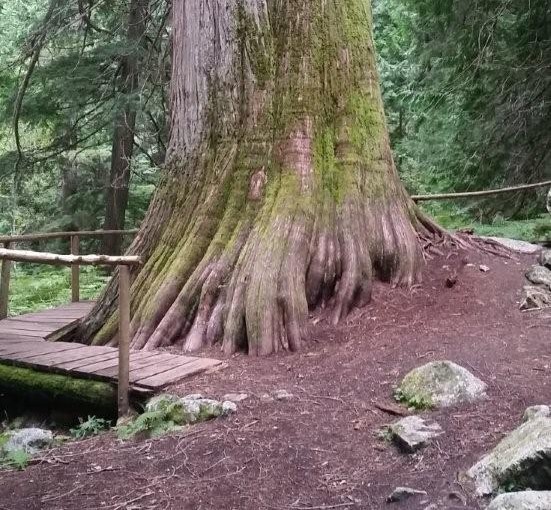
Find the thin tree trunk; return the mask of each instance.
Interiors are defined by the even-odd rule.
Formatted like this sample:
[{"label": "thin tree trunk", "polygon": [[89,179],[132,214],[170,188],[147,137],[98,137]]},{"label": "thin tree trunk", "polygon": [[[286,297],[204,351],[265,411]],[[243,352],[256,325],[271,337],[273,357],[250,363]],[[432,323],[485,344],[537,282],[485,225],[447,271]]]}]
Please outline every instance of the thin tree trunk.
[{"label": "thin tree trunk", "polygon": [[[175,0],[173,4],[173,63],[171,87],[171,133],[164,175],[131,253],[139,253],[147,262],[132,284],[132,348],[152,348],[176,344],[187,352],[218,342],[227,354],[242,348],[254,355],[299,349],[307,335],[309,309],[325,308],[333,323],[342,319],[353,307],[365,305],[371,298],[372,281],[376,277],[396,285],[411,285],[420,280],[423,258],[417,235],[427,235],[439,229],[420,214],[400,183],[391,153],[375,61],[370,0]],[[112,283],[83,327],[82,337],[95,343],[116,343],[116,285]]]},{"label": "thin tree trunk", "polygon": [[[113,135],[113,140],[110,175],[106,191],[106,205],[104,229],[109,230],[123,230],[128,199],[137,111],[136,95],[139,88],[139,57],[141,40],[145,34],[147,9],[148,0],[130,0],[127,36],[128,49],[122,60],[121,77],[121,92],[124,98],[125,105],[116,117]],[[103,241],[102,252],[109,255],[120,254],[122,240],[121,236],[114,235],[105,237]]]}]

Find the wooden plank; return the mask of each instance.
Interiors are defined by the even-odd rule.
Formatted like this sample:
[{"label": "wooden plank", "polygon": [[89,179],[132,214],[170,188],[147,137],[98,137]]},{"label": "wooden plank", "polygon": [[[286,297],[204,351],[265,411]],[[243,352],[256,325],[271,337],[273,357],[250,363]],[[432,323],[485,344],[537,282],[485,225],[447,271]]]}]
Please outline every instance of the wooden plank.
[{"label": "wooden plank", "polygon": [[[118,356],[117,350],[113,348],[110,352],[104,352],[97,354],[93,354],[71,361],[66,362],[56,363],[55,367],[61,369],[69,371],[85,371],[87,366],[103,361],[111,360],[112,359],[116,359]],[[93,349],[97,349],[94,346]]]},{"label": "wooden plank", "polygon": [[41,365],[53,369],[58,368],[58,365],[64,362],[74,361],[77,359],[82,359],[83,356],[86,356],[86,352],[83,352],[84,346],[83,349],[69,350],[60,351],[44,354],[35,355],[26,359],[20,358],[23,361],[30,362],[34,364]]},{"label": "wooden plank", "polygon": [[[0,333],[6,333],[17,334],[22,332],[16,328],[9,328],[5,326],[0,325]],[[25,336],[30,337],[44,338],[45,334],[39,331],[25,331],[24,334]]]},{"label": "wooden plank", "polygon": [[79,355],[79,349],[76,350],[67,350],[38,353],[34,352],[24,353],[20,352],[1,356],[0,360],[9,360],[25,366],[35,367],[39,367],[46,371],[52,371],[54,368],[49,360],[52,358],[66,359],[71,355],[73,359]]},{"label": "wooden plank", "polygon": [[83,346],[69,343],[52,343],[46,342],[38,343],[32,343],[28,342],[28,343],[4,345],[0,345],[0,358],[17,354],[19,355],[21,359],[32,356],[35,354],[43,354],[83,348]]},{"label": "wooden plank", "polygon": [[0,344],[7,342],[18,341],[23,342],[27,341],[38,342],[46,341],[36,337],[30,337],[24,334],[20,334],[4,333],[0,332]]},{"label": "wooden plank", "polygon": [[[66,320],[62,319],[58,319],[44,316],[32,316],[23,315],[17,316],[6,320],[13,320],[19,323],[34,323],[39,322],[42,324],[50,324],[62,326],[66,324]],[[75,321],[79,321],[76,318]]]},{"label": "wooden plank", "polygon": [[[131,356],[130,361],[130,381],[134,380],[136,375],[145,369],[154,366],[159,366],[171,360],[174,356],[169,354],[159,353],[152,353],[152,356],[141,359]],[[110,367],[94,372],[95,374],[103,376],[116,378],[118,374],[118,367]]]},{"label": "wooden plank", "polygon": [[[116,356],[112,359],[110,359],[91,364],[80,368],[79,371],[84,371],[91,374],[103,370],[107,368],[114,367],[118,366],[118,350],[114,349]],[[135,354],[141,357],[149,357],[155,354],[150,351],[144,351]]]},{"label": "wooden plank", "polygon": [[203,372],[211,368],[221,365],[221,361],[217,360],[205,358],[195,358],[193,361],[159,374],[141,379],[136,380],[134,384],[154,389],[159,389],[173,383],[196,374]]},{"label": "wooden plank", "polygon": [[182,356],[177,356],[173,355],[170,360],[164,361],[166,362],[156,364],[152,366],[144,368],[138,371],[133,374],[132,382],[136,382],[140,380],[160,374],[165,373],[170,370],[181,367],[182,366],[193,361],[194,358],[190,358]]},{"label": "wooden plank", "polygon": [[27,321],[19,321],[12,319],[8,319],[0,322],[0,332],[6,326],[11,329],[16,329],[19,331],[26,331],[53,332],[61,327],[65,326],[65,324],[59,323],[39,323]]}]

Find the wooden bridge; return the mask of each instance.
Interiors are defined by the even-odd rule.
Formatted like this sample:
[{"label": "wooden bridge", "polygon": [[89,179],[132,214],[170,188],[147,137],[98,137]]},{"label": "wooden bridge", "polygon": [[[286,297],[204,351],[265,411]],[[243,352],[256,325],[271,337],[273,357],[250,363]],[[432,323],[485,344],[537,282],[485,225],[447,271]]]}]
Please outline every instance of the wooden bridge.
[{"label": "wooden bridge", "polygon": [[[130,293],[129,266],[141,263],[138,257],[109,257],[100,255],[80,256],[75,242],[83,233],[71,232],[20,236],[16,238],[0,238],[6,248],[0,250],[0,258],[3,262],[0,283],[0,364],[17,366],[44,372],[62,374],[81,379],[92,379],[117,384],[119,392],[119,415],[128,412],[128,392],[132,389],[142,392],[155,392],[166,386],[196,374],[221,367],[222,362],[214,359],[178,355],[156,351],[133,351],[129,349]],[[79,343],[59,341],[78,326],[79,322],[92,310],[93,302],[80,302],[78,290],[78,267],[82,264],[119,266],[119,348],[102,346],[87,346]],[[73,302],[56,308],[14,317],[7,317],[7,304],[11,261],[33,262],[49,264],[68,265],[72,267],[72,292]],[[72,255],[63,255],[6,249],[16,242],[64,236],[71,236]],[[107,235],[104,231],[84,233],[88,235]]]}]

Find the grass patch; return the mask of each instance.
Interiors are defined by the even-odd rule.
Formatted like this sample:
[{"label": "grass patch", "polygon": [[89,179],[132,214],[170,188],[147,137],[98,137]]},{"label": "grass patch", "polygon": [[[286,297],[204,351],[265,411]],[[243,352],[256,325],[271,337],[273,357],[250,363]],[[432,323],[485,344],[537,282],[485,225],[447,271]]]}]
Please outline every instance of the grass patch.
[{"label": "grass patch", "polygon": [[517,220],[506,219],[498,214],[489,222],[483,222],[476,219],[464,209],[447,204],[428,204],[422,207],[431,216],[441,225],[446,228],[451,230],[455,230],[463,228],[472,228],[476,234],[486,236],[503,237],[531,242],[538,241],[551,241],[551,214],[545,213],[529,219]]},{"label": "grass patch", "polygon": [[[9,314],[13,316],[54,307],[69,303],[71,299],[70,280],[71,275],[70,268],[27,264],[19,265],[12,269],[12,274],[10,286]],[[101,269],[89,266],[82,266],[80,272],[80,294],[82,300],[95,299],[99,294],[107,282],[109,278]]]}]

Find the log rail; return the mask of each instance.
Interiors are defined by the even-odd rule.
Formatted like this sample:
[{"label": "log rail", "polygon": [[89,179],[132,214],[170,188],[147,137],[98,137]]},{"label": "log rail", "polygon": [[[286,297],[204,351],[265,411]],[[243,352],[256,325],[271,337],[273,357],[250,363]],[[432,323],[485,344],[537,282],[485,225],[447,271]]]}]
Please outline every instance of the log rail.
[{"label": "log rail", "polygon": [[[79,269],[81,265],[104,266],[119,267],[119,321],[118,404],[119,417],[127,414],[129,410],[129,352],[130,296],[130,268],[141,264],[141,257],[135,256],[79,255],[79,239],[83,237],[97,237],[116,234],[118,235],[135,234],[135,230],[121,231],[58,232],[12,236],[0,236],[0,243],[5,247],[0,249],[0,258],[2,265],[0,276],[0,320],[6,318],[8,314],[9,289],[11,268],[11,262],[26,262],[53,265],[62,265],[71,267],[71,293],[73,302],[79,302]],[[64,255],[25,250],[15,250],[10,248],[16,243],[70,237],[71,255]]]}]

